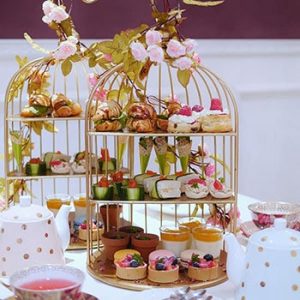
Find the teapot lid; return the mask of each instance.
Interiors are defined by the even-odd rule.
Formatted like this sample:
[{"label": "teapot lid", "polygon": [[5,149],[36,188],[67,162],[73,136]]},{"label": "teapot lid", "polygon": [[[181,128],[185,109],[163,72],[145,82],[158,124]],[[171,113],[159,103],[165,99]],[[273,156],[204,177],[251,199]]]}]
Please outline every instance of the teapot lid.
[{"label": "teapot lid", "polygon": [[53,215],[51,211],[44,207],[43,206],[31,204],[31,200],[30,196],[26,195],[24,195],[20,197],[20,204],[11,207],[0,214],[0,221],[9,222],[17,222],[15,223],[24,222],[36,222],[44,220],[49,218]]},{"label": "teapot lid", "polygon": [[300,232],[287,228],[287,223],[286,219],[280,218],[274,219],[274,226],[270,228],[259,231],[254,234],[250,237],[249,242],[257,244],[265,248],[280,249],[280,250],[294,248],[300,248]]}]

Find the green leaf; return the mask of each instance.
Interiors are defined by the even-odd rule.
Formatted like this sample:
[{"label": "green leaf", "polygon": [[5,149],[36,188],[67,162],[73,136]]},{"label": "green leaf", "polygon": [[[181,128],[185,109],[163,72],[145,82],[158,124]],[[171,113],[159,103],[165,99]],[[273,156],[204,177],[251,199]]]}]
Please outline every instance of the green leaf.
[{"label": "green leaf", "polygon": [[61,65],[61,69],[64,76],[68,76],[70,73],[72,69],[72,64],[70,60],[68,59],[66,59]]},{"label": "green leaf", "polygon": [[181,84],[183,87],[187,87],[187,86],[189,83],[191,75],[191,71],[189,70],[182,70],[178,69],[177,74],[178,79]]}]

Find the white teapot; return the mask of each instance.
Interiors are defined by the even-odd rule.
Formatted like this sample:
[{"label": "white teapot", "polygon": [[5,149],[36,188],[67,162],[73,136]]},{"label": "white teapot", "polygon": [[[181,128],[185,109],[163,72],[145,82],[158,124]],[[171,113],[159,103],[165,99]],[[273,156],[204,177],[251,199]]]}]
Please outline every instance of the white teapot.
[{"label": "white teapot", "polygon": [[286,219],[275,219],[274,227],[259,231],[251,236],[245,253],[233,234],[228,234],[224,237],[228,253],[227,264],[227,272],[229,279],[237,288],[235,299],[242,300],[253,300],[268,299],[281,300],[285,299],[292,300],[300,300],[300,233],[294,230],[288,229]]},{"label": "white teapot", "polygon": [[68,215],[72,206],[63,205],[59,211],[55,219],[52,212],[45,207],[31,204],[30,196],[20,196],[20,205],[15,205],[0,213],[0,276],[9,276],[16,271],[35,265],[50,264],[65,264],[64,251],[69,244],[70,236],[68,221]]}]

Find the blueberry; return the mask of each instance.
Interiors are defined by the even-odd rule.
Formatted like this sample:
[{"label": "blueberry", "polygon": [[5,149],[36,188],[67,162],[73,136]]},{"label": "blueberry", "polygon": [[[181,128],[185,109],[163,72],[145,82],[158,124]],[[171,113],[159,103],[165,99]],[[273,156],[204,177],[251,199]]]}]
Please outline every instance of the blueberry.
[{"label": "blueberry", "polygon": [[130,263],[130,267],[131,267],[135,268],[139,266],[139,264],[136,260],[132,260]]},{"label": "blueberry", "polygon": [[199,268],[200,266],[201,265],[197,262],[193,262],[192,266],[195,267]]},{"label": "blueberry", "polygon": [[176,257],[172,263],[173,267],[174,266],[178,264],[178,259]]},{"label": "blueberry", "polygon": [[165,270],[165,265],[161,263],[157,263],[155,267],[156,267],[156,270]]},{"label": "blueberry", "polygon": [[213,261],[214,259],[214,257],[210,254],[206,254],[203,258],[207,261]]}]

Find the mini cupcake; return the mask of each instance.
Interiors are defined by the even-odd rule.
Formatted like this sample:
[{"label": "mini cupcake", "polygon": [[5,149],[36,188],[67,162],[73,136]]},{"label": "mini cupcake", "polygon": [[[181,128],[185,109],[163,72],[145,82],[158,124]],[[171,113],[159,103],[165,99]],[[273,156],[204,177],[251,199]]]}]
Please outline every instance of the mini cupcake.
[{"label": "mini cupcake", "polygon": [[159,283],[171,283],[177,281],[179,278],[179,270],[178,261],[174,254],[170,251],[160,250],[156,250],[149,255],[148,278],[151,281]]},{"label": "mini cupcake", "polygon": [[57,174],[69,174],[71,169],[70,164],[70,163],[65,161],[59,160],[54,160],[50,162],[51,169],[52,173]]},{"label": "mini cupcake", "polygon": [[207,184],[205,180],[201,178],[196,178],[198,179],[193,179],[189,180],[187,184],[185,184],[185,193],[188,198],[195,199],[199,199],[204,198],[209,194],[209,190],[207,186]]},{"label": "mini cupcake", "polygon": [[228,198],[232,196],[232,190],[225,185],[224,183],[224,179],[222,178],[212,181],[209,185],[209,191],[211,195],[215,198],[222,199]]},{"label": "mini cupcake", "polygon": [[35,176],[46,175],[46,163],[39,158],[33,158],[28,162],[26,163],[25,167],[25,171],[26,175],[31,176]]},{"label": "mini cupcake", "polygon": [[147,277],[147,264],[144,262],[142,257],[138,251],[133,252],[134,250],[129,249],[128,249],[121,250],[122,253],[116,252],[114,257],[114,263],[116,267],[116,276],[119,278],[126,280],[139,280],[143,279]]},{"label": "mini cupcake", "polygon": [[218,276],[218,265],[217,261],[215,261],[213,256],[211,254],[207,254],[202,257],[204,258],[201,258],[199,254],[193,253],[189,262],[188,271],[188,277],[195,280],[204,281],[208,281],[216,279]]}]

